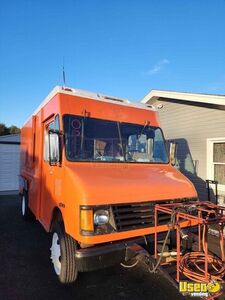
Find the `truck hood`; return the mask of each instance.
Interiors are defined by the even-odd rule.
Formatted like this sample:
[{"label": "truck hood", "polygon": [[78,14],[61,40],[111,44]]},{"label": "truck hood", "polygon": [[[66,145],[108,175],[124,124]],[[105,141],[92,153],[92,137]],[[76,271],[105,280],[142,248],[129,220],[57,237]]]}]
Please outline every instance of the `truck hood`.
[{"label": "truck hood", "polygon": [[152,165],[130,164],[122,163],[124,164],[75,163],[71,163],[66,166],[68,179],[73,181],[72,186],[75,189],[71,193],[75,191],[81,202],[89,205],[93,204],[122,203],[156,200],[198,197],[196,191],[192,183],[183,175],[180,172],[170,165]]}]

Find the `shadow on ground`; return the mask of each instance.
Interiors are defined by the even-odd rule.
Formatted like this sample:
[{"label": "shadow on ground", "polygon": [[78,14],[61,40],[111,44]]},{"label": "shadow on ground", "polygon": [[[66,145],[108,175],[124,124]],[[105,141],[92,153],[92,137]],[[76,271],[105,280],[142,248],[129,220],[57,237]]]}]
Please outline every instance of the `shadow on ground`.
[{"label": "shadow on ground", "polygon": [[164,300],[171,299],[176,300],[185,299],[166,280],[158,275],[150,275],[142,266],[138,266],[132,269],[125,269],[120,266],[118,266],[98,271],[80,274],[77,282],[70,286],[64,286],[60,285],[55,277],[49,257],[50,256],[48,235],[37,221],[25,223],[20,216],[20,208],[19,201],[17,196],[0,196],[0,227],[1,231],[0,248],[1,271],[0,274],[0,300],[51,299],[69,300],[86,299],[139,299]]}]

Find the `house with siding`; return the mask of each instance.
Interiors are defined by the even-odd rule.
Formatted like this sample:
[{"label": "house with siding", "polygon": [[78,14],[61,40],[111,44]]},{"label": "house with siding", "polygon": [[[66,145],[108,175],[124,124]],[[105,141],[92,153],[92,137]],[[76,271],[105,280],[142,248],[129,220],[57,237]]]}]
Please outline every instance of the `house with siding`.
[{"label": "house with siding", "polygon": [[[206,180],[211,180],[217,182],[218,196],[218,204],[225,204],[225,95],[198,94],[167,91],[153,90],[142,99],[142,103],[153,105],[159,108],[159,116],[166,140],[177,142],[176,161],[176,167],[194,183],[200,200],[208,200],[208,192]],[[215,201],[216,191],[216,184],[209,184],[210,197],[212,201]]]}]

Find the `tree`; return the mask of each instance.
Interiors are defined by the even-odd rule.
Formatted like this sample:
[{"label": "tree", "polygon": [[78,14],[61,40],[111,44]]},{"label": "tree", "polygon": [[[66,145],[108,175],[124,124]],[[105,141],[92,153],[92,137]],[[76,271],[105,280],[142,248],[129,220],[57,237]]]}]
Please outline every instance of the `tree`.
[{"label": "tree", "polygon": [[9,134],[9,133],[8,129],[4,123],[0,123],[0,135],[5,135]]},{"label": "tree", "polygon": [[16,134],[20,133],[20,129],[16,126],[15,125],[11,125],[8,129],[9,129],[9,134]]},{"label": "tree", "polygon": [[0,136],[2,135],[15,134],[20,133],[20,130],[17,126],[13,125],[9,126],[11,127],[7,127],[4,123],[0,123]]}]

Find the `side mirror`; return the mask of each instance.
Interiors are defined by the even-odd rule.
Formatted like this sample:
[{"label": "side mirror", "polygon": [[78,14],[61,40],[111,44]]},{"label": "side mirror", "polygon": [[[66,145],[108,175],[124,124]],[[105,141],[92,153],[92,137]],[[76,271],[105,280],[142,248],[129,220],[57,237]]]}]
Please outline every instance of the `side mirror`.
[{"label": "side mirror", "polygon": [[177,143],[173,142],[172,142],[170,142],[170,152],[169,150],[170,156],[170,162],[172,166],[175,166],[176,162],[177,145]]},{"label": "side mirror", "polygon": [[48,134],[49,136],[49,164],[52,165],[56,165],[59,161],[60,163],[60,150],[59,135],[58,133],[51,131],[50,130]]}]

